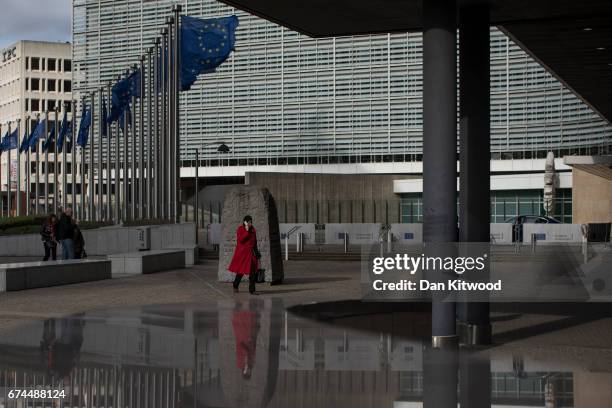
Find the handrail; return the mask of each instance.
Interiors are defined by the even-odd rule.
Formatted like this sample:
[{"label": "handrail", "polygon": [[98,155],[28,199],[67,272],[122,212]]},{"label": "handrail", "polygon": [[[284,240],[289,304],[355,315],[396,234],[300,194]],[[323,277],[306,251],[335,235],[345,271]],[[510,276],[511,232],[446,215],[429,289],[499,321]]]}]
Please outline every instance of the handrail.
[{"label": "handrail", "polygon": [[288,231],[286,233],[286,237],[288,238],[295,232],[301,228],[303,227],[299,225],[297,226],[295,226]]}]

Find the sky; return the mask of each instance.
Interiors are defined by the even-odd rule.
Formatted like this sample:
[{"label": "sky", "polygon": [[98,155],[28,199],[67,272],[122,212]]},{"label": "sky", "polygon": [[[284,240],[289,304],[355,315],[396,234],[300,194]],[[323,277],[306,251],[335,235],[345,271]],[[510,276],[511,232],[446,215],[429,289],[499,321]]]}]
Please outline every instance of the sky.
[{"label": "sky", "polygon": [[71,0],[0,0],[0,49],[21,40],[71,41]]}]

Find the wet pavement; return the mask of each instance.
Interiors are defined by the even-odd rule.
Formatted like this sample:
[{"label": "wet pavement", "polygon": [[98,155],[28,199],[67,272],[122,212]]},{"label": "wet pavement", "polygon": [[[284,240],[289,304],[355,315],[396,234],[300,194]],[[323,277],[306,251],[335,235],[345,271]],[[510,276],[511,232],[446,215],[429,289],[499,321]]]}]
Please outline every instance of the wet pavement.
[{"label": "wet pavement", "polygon": [[[233,295],[230,285],[215,281],[214,265],[199,265],[190,269],[152,275],[3,294],[0,298],[0,407],[376,407],[403,408],[422,407],[576,407],[595,408],[612,406],[612,308],[607,304],[493,304],[494,345],[483,349],[430,350],[430,312],[428,304],[369,303],[359,302],[358,263],[292,262],[286,265],[287,278],[282,286],[260,286],[261,296]],[[34,390],[56,391],[58,398],[34,398]],[[32,391],[23,398],[10,400],[12,390]]]}]

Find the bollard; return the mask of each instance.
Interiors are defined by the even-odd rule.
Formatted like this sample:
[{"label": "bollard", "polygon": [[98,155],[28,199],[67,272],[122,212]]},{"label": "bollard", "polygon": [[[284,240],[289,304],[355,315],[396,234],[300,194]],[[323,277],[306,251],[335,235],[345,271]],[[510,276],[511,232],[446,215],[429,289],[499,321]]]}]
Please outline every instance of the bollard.
[{"label": "bollard", "polygon": [[289,259],[289,242],[288,235],[289,234],[285,235],[285,260],[288,261]]},{"label": "bollard", "polygon": [[344,252],[346,253],[350,252],[348,251],[349,241],[348,234],[346,231],[344,234],[343,240],[344,238]]},{"label": "bollard", "polygon": [[536,251],[537,235],[534,233],[532,233],[531,236],[531,245],[532,253],[535,253]]},{"label": "bollard", "polygon": [[296,252],[301,253],[303,252],[303,233],[297,233],[296,238]]}]

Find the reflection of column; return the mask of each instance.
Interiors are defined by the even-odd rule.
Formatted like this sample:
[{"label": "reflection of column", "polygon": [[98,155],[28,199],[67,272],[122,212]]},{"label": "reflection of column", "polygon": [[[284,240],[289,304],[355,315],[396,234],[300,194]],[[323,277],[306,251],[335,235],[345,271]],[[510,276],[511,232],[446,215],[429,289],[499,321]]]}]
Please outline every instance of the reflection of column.
[{"label": "reflection of column", "polygon": [[[457,394],[458,372],[458,348],[436,349],[428,348],[424,350],[423,361],[423,408],[457,408],[458,401]],[[462,405],[462,407],[471,407],[471,405]]]},{"label": "reflection of column", "polygon": [[472,408],[487,408],[491,407],[491,370],[490,357],[484,353],[478,354],[469,350],[461,353],[459,360],[460,379],[459,390],[460,406]]}]

